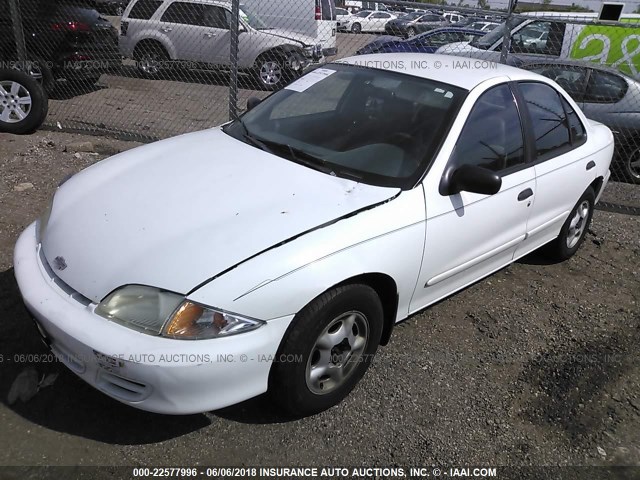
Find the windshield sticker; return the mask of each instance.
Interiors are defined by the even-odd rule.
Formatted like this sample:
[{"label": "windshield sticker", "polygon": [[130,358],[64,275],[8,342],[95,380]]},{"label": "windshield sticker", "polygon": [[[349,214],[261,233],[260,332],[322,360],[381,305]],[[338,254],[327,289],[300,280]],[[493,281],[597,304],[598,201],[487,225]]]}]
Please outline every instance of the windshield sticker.
[{"label": "windshield sticker", "polygon": [[333,74],[337,72],[334,70],[323,68],[319,68],[307,74],[284,88],[298,92],[303,92],[312,86]]}]

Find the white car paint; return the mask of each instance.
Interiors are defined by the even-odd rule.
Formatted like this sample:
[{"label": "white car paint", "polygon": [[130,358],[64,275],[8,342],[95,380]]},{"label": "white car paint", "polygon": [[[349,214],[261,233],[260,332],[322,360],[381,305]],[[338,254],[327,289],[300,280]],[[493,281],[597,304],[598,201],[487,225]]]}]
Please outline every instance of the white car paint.
[{"label": "white car paint", "polygon": [[[356,24],[360,25],[362,32],[368,32],[372,33],[385,31],[385,26],[388,21],[398,18],[396,15],[386,12],[378,11],[363,11],[344,20],[344,21],[349,23],[343,24],[348,30],[353,30]],[[362,15],[367,14],[366,17]]]},{"label": "white car paint", "polygon": [[[138,408],[162,413],[185,414],[225,407],[267,391],[271,363],[287,328],[304,306],[335,285],[364,273],[388,275],[397,285],[398,306],[392,320],[399,321],[512,262],[556,237],[579,196],[598,177],[606,184],[613,150],[612,133],[603,125],[588,121],[570,98],[550,80],[533,73],[501,65],[494,69],[470,70],[461,75],[455,69],[421,70],[414,54],[397,54],[397,61],[384,64],[402,74],[430,78],[470,90],[424,179],[411,189],[372,186],[310,170],[250,146],[215,129],[185,135],[132,150],[94,165],[63,184],[57,191],[44,238],[39,238],[35,222],[24,231],[15,246],[15,275],[26,305],[52,340],[52,351],[76,374],[107,395]],[[587,130],[587,143],[563,155],[504,177],[502,187],[496,195],[465,193],[446,196],[439,193],[440,180],[469,113],[480,95],[492,86],[518,80],[533,80],[556,87],[575,110]],[[140,333],[94,314],[98,302],[119,286],[138,283],[183,293],[188,300],[265,321],[263,327],[233,336],[208,340],[183,341]],[[339,63],[379,65],[385,54],[347,58]],[[532,188],[535,194],[528,203],[514,201],[523,188]],[[428,61],[452,62],[452,57],[428,55]],[[230,355],[237,360],[229,364],[219,360]],[[177,361],[162,361],[163,354]],[[593,160],[595,169],[584,169]]]}]

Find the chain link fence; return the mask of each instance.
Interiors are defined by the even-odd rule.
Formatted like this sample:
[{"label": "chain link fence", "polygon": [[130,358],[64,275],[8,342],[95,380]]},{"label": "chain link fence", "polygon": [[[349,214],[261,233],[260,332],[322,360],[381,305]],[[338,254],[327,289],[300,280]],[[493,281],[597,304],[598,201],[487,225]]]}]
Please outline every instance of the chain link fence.
[{"label": "chain link fence", "polygon": [[[598,22],[594,12],[507,12],[509,5],[492,3],[493,8],[471,8],[465,1],[429,3],[395,1],[375,2],[335,0],[0,0],[0,57],[5,67],[25,69],[42,84],[50,98],[48,126],[73,131],[84,131],[149,141],[218,125],[238,116],[252,97],[262,99],[315,66],[349,56],[385,52],[385,61],[393,62],[399,52],[444,53],[462,57],[460,75],[464,75],[464,68],[495,68],[498,61],[551,77],[572,96],[590,118],[606,124],[616,133],[616,156],[612,165],[612,182],[603,207],[637,215],[640,211],[640,14],[614,22]],[[487,6],[487,2],[479,1],[472,7]]]}]

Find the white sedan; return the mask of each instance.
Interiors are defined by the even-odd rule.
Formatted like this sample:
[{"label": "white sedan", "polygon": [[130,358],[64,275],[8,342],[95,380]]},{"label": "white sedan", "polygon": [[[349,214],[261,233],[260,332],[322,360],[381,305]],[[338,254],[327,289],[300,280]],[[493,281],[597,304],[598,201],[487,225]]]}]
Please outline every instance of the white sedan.
[{"label": "white sedan", "polygon": [[[357,56],[314,70],[253,107],[238,120],[219,127],[150,144],[103,161],[70,178],[58,188],[46,213],[22,233],[15,248],[15,274],[24,300],[51,349],[76,375],[114,399],[148,411],[183,414],[221,408],[269,391],[273,399],[290,412],[309,415],[335,405],[348,394],[365,373],[379,345],[388,343],[394,324],[543,246],[554,258],[569,259],[582,244],[596,203],[608,180],[614,140],[607,126],[588,120],[573,101],[553,80],[508,66],[461,72],[453,65],[469,59],[437,55],[397,54],[394,62],[383,62],[385,55]],[[440,69],[423,69],[424,62],[440,61]],[[366,68],[367,63],[389,65],[389,70]]]},{"label": "white sedan", "polygon": [[384,32],[386,23],[391,20],[398,18],[396,15],[386,12],[380,11],[362,11],[342,21],[340,28],[347,29],[353,33],[369,32],[373,33],[378,32]]}]

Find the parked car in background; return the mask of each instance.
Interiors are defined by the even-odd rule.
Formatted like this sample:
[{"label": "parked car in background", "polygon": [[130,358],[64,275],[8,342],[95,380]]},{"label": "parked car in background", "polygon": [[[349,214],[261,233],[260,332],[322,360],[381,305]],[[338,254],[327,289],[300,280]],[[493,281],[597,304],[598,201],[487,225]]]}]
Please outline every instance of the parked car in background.
[{"label": "parked car in background", "polygon": [[[28,63],[20,68],[29,71],[49,94],[54,88],[58,79],[85,85],[94,85],[102,74],[123,63],[118,48],[118,33],[110,22],[93,9],[85,6],[79,6],[72,2],[41,0],[24,0],[20,2]],[[13,30],[8,8],[0,8],[0,57],[4,62],[17,61],[16,48],[13,36]]]},{"label": "parked car in background", "polygon": [[[145,76],[155,78],[174,61],[187,61],[187,65],[205,69],[225,69],[230,65],[230,31],[231,1],[209,0],[195,2],[176,0],[136,0],[129,5],[121,20],[120,50],[124,56],[135,59],[140,73]],[[308,64],[319,61],[323,57],[322,44],[315,44],[315,37],[306,37],[299,33],[270,27],[257,15],[244,7],[240,12],[240,26],[238,64],[241,70],[253,76],[257,87],[267,90],[277,90],[301,73]]]},{"label": "parked car in background", "polygon": [[349,11],[343,8],[336,8],[336,13],[337,29],[340,31],[346,30],[348,24],[348,20],[351,15]]},{"label": "parked car in background", "polygon": [[451,23],[453,24],[461,22],[463,22],[465,18],[465,16],[464,16],[458,12],[445,12],[441,15],[445,18]]},{"label": "parked car in background", "polygon": [[617,70],[597,65],[580,62],[562,61],[541,61],[523,64],[520,68],[535,72],[553,80],[565,89],[587,116],[608,126],[614,132],[616,149],[614,173],[621,172],[627,180],[640,185],[640,83],[632,78],[623,74]]},{"label": "parked car in background", "polygon": [[388,343],[395,324],[541,247],[556,260],[566,260],[578,251],[587,233],[595,206],[608,178],[614,140],[608,127],[588,120],[573,101],[552,81],[534,73],[506,66],[466,71],[405,67],[418,60],[450,62],[445,56],[397,54],[398,64],[376,54],[365,58],[378,68],[365,67],[361,57],[346,58],[310,72],[223,127],[183,135],[130,150],[88,168],[58,186],[42,219],[29,225],[17,240],[14,257],[15,278],[25,303],[58,360],[96,389],[129,406],[160,413],[190,414],[223,408],[267,392],[278,405],[294,415],[313,415],[342,401],[365,374],[379,346]]},{"label": "parked car in background", "polygon": [[481,21],[477,21],[469,24],[465,26],[467,28],[484,31],[485,32],[489,32],[498,26],[499,26],[499,24],[495,22]]},{"label": "parked car in background", "polygon": [[364,10],[351,17],[347,27],[352,33],[371,32],[384,32],[386,23],[391,20],[398,18],[396,15],[383,11],[372,11]]},{"label": "parked car in background", "polygon": [[451,26],[435,29],[430,31],[405,40],[399,39],[393,36],[383,36],[376,39],[356,52],[357,55],[376,53],[394,53],[405,52],[434,53],[439,47],[453,42],[470,41],[475,38],[485,35],[485,32],[463,28],[457,28]]},{"label": "parked car in background", "polygon": [[47,117],[48,107],[48,97],[41,85],[27,73],[11,68],[0,68],[0,132],[19,134],[31,133],[41,126]]},{"label": "parked car in background", "polygon": [[89,0],[92,6],[98,11],[103,14],[121,16],[126,8],[130,0]]},{"label": "parked car in background", "polygon": [[337,54],[337,15],[335,0],[240,0],[241,8],[246,12],[260,17],[267,26],[287,32],[287,35],[294,33],[299,36],[306,43],[313,45],[319,45],[323,56],[333,56]]},{"label": "parked car in background", "polygon": [[385,24],[384,31],[389,35],[401,36],[407,38],[413,37],[418,34],[441,27],[449,23],[447,19],[440,15],[416,13],[412,13],[400,18],[394,19],[389,21]]}]

